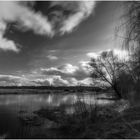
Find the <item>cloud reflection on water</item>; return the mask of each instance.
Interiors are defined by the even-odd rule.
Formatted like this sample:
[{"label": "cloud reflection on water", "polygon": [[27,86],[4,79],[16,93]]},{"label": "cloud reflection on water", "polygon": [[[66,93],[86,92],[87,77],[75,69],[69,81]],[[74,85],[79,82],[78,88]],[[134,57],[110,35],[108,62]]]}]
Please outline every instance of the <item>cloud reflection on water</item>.
[{"label": "cloud reflection on water", "polygon": [[0,105],[4,105],[19,104],[29,104],[36,105],[36,104],[40,105],[44,105],[59,106],[62,104],[68,104],[70,105],[76,103],[79,99],[82,103],[83,102],[87,104],[96,104],[94,103],[101,105],[108,104],[112,102],[108,100],[99,100],[101,99],[96,100],[95,95],[75,95],[77,94],[66,95],[58,94],[60,95],[54,94],[41,94],[37,95],[33,94],[35,95],[1,95],[0,98]]}]

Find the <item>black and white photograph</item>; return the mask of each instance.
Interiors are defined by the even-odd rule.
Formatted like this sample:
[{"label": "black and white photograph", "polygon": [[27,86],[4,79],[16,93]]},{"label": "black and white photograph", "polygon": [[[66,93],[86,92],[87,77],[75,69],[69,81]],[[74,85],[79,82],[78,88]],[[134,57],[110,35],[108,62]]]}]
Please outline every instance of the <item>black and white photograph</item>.
[{"label": "black and white photograph", "polygon": [[23,1],[3,1],[0,1],[0,139],[140,139],[140,1],[100,1],[90,0],[68,1],[51,0],[47,1],[35,1],[31,0]]}]

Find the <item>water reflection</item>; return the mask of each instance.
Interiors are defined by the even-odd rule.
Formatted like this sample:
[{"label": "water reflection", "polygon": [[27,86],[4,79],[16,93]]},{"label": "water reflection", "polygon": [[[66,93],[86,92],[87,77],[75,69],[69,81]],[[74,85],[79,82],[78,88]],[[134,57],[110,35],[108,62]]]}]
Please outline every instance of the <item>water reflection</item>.
[{"label": "water reflection", "polygon": [[[99,97],[99,94],[98,96],[91,94],[78,94],[80,95],[74,94],[70,94],[66,95],[62,94],[40,94],[18,95],[12,94],[14,95],[0,95],[0,136],[4,135],[2,134],[7,134],[7,132],[10,132],[12,136],[12,137],[16,136],[18,130],[20,130],[20,124],[18,118],[19,115],[25,116],[28,115],[32,116],[34,111],[36,111],[42,108],[57,107],[62,106],[60,107],[64,107],[65,112],[69,114],[71,114],[75,112],[75,111],[80,108],[78,107],[80,102],[82,103],[86,103],[86,108],[88,108],[91,106],[89,105],[94,105],[95,103],[99,105],[103,105],[113,103],[113,101],[103,100],[96,100],[96,97]],[[104,96],[106,95],[101,95],[101,97]]]},{"label": "water reflection", "polygon": [[101,106],[102,105],[107,105],[114,102],[114,101],[105,100],[99,99],[97,101],[96,97],[100,98],[99,97],[99,96],[103,97],[106,95],[100,95],[96,96],[92,94],[79,94],[81,95],[73,94],[66,95],[62,94],[38,94],[20,95],[16,95],[12,94],[14,95],[0,95],[0,106],[7,106],[10,110],[14,110],[16,112],[21,111],[25,112],[26,109],[26,112],[31,112],[35,110],[37,110],[43,107],[58,107],[63,105],[67,105],[66,113],[70,112],[69,113],[75,112],[73,110],[72,104],[73,105],[80,101],[81,102],[86,103],[87,106],[96,104]]},{"label": "water reflection", "polygon": [[20,105],[24,104],[28,105],[26,104],[31,104],[35,105],[38,104],[43,105],[60,106],[62,104],[73,104],[77,102],[78,101],[85,102],[83,103],[89,104],[93,104],[98,103],[96,104],[102,105],[110,103],[112,101],[106,100],[99,100],[101,99],[96,100],[96,96],[94,95],[78,95],[74,94],[68,95],[64,95],[48,94],[50,95],[41,94],[37,95],[33,94],[31,95],[0,95],[0,105],[9,105],[16,104]]},{"label": "water reflection", "polygon": [[20,126],[19,127],[19,122],[17,118],[16,116],[15,118],[15,112],[8,107],[6,106],[0,106],[0,136],[9,135],[9,132],[13,134],[15,134],[19,128]]}]

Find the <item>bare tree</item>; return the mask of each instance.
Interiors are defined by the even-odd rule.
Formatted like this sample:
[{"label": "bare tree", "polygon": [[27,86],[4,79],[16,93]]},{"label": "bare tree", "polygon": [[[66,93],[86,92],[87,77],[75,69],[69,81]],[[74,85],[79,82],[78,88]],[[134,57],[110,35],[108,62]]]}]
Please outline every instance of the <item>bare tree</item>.
[{"label": "bare tree", "polygon": [[120,74],[127,71],[127,66],[125,62],[123,61],[125,60],[118,59],[120,58],[116,55],[115,55],[113,51],[104,51],[106,52],[102,52],[97,58],[92,58],[90,64],[90,65],[92,69],[91,76],[94,80],[96,79],[106,83],[109,84],[116,93],[116,94],[119,99],[122,98],[122,94],[119,87],[119,81],[118,83],[120,76]]},{"label": "bare tree", "polygon": [[126,28],[126,32],[125,45],[127,49],[132,49],[130,50],[134,49],[135,50],[138,46],[139,48],[140,42],[140,2],[138,1],[129,1],[128,3],[127,1],[127,5],[125,2],[126,6],[126,11],[125,18],[126,18],[125,22],[126,20],[125,24],[124,24]]},{"label": "bare tree", "polygon": [[126,27],[126,35],[127,39],[125,41],[125,47],[131,51],[131,67],[132,71],[131,71],[133,75],[134,80],[135,82],[134,89],[134,91],[135,89],[138,94],[140,91],[140,85],[139,87],[140,83],[140,2],[138,1],[130,1],[130,3],[129,1],[127,5],[126,22],[127,20]]}]

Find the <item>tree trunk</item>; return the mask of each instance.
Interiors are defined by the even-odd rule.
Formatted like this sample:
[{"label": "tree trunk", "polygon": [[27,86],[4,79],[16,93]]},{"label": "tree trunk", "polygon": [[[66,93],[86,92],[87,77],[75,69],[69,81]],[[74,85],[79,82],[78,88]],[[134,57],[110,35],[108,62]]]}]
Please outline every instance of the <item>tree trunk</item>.
[{"label": "tree trunk", "polygon": [[120,99],[122,98],[122,96],[120,92],[116,86],[115,84],[113,87],[112,85],[112,87],[116,93],[117,94],[117,98]]}]

